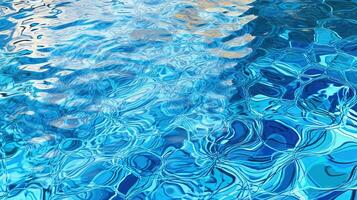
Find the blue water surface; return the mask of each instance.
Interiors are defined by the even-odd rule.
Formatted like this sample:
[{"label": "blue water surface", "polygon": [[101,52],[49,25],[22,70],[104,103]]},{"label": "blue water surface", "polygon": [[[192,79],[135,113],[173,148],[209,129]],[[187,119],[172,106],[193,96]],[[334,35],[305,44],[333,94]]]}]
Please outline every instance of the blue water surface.
[{"label": "blue water surface", "polygon": [[0,0],[0,199],[13,200],[139,200],[149,199],[168,200],[245,200],[278,199],[286,200],[309,199],[324,200],[331,199],[342,200],[357,199],[357,0]]}]

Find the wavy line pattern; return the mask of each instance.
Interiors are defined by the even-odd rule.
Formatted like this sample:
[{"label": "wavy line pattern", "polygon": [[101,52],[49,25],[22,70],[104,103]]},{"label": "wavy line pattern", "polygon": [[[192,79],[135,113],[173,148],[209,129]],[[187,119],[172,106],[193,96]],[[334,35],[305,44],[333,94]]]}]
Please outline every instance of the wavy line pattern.
[{"label": "wavy line pattern", "polygon": [[303,199],[356,199],[357,179],[357,4],[354,0],[111,0],[1,0],[0,8],[0,199],[19,200],[97,200],[184,199],[188,200]]}]

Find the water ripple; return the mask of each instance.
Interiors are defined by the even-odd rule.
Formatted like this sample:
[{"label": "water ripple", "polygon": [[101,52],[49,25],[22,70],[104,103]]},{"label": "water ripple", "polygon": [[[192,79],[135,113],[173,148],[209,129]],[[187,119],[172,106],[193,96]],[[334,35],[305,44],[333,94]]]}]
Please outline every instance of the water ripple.
[{"label": "water ripple", "polygon": [[121,199],[351,199],[356,196],[357,176],[355,155],[357,150],[357,22],[357,1],[338,0],[292,0],[288,1],[244,0],[177,0],[173,1],[161,0],[71,0],[67,1],[47,0],[5,0],[0,3],[0,199],[90,199],[94,200]]}]

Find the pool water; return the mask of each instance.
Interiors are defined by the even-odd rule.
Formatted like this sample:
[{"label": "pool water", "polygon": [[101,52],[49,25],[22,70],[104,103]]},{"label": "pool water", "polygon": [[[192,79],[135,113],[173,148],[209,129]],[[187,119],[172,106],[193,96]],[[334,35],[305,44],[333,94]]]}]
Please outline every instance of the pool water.
[{"label": "pool water", "polygon": [[23,200],[119,200],[162,199],[173,200],[318,199],[356,200],[357,175],[357,0],[0,0],[0,199]]}]

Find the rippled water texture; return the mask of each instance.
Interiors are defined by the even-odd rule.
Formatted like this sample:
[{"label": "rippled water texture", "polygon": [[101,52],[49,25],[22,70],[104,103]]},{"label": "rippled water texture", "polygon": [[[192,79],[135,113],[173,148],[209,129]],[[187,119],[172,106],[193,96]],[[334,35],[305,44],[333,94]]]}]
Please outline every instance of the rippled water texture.
[{"label": "rippled water texture", "polygon": [[19,200],[118,200],[163,199],[172,200],[319,199],[324,200],[333,199],[342,200],[357,199],[357,0],[42,0],[0,0],[0,199]]}]

